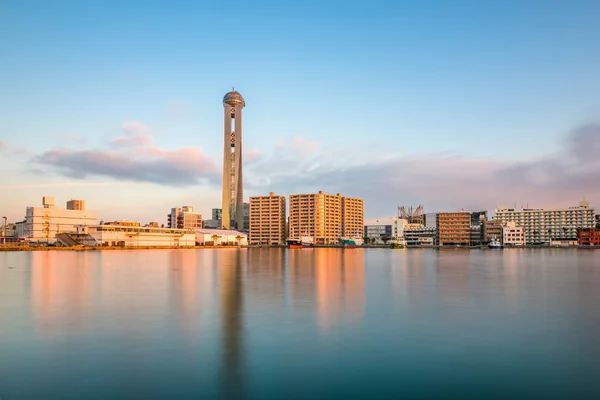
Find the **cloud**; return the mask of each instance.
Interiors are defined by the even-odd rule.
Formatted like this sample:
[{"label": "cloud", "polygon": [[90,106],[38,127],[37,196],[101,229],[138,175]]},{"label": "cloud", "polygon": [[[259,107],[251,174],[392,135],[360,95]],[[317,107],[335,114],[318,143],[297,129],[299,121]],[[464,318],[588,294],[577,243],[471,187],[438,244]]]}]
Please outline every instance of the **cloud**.
[{"label": "cloud", "polygon": [[105,187],[109,186],[130,185],[130,182],[84,182],[78,181],[80,182],[68,182],[46,183],[20,184],[0,185],[0,188],[5,189],[27,189],[50,188],[60,188],[83,187]]},{"label": "cloud", "polygon": [[567,134],[559,152],[534,159],[517,162],[440,154],[405,156],[346,157],[342,160],[329,149],[323,149],[311,158],[277,154],[250,167],[246,174],[250,190],[258,192],[274,191],[284,194],[322,190],[332,193],[340,192],[351,196],[364,197],[368,215],[370,210],[375,216],[393,214],[396,206],[402,204],[424,204],[427,211],[446,211],[460,209],[491,209],[499,205],[527,205],[541,207],[573,205],[584,196],[596,204],[600,202],[600,124],[582,126]]},{"label": "cloud", "polygon": [[259,160],[260,160],[261,155],[259,150],[255,149],[248,149],[243,151],[243,159],[244,163],[253,163]]},{"label": "cloud", "polygon": [[0,139],[0,150],[2,150],[8,147],[6,143]]},{"label": "cloud", "polygon": [[305,156],[314,153],[318,150],[320,146],[320,142],[315,140],[306,140],[303,136],[299,135],[292,138],[289,142],[281,137],[276,141],[275,148],[280,150],[284,149],[288,149],[300,155]]},{"label": "cloud", "polygon": [[193,185],[205,181],[220,181],[218,174],[219,170],[213,160],[204,154],[201,149],[194,147],[186,147],[178,149],[168,150],[161,149],[155,145],[151,129],[143,123],[137,122],[127,122],[122,125],[123,135],[111,140],[108,149],[87,149],[81,150],[53,149],[35,157],[34,161],[40,164],[53,167],[64,176],[83,179],[88,176],[107,176],[118,180],[150,182],[173,186]]}]

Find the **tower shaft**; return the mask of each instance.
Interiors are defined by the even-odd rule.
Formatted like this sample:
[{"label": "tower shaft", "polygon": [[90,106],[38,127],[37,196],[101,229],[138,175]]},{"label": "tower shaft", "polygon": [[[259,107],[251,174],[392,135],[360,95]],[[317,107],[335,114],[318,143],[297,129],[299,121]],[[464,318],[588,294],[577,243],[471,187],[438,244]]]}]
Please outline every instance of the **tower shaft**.
[{"label": "tower shaft", "polygon": [[223,229],[243,229],[243,184],[242,161],[242,113],[243,103],[231,104],[224,102],[224,143],[223,166],[222,203],[222,225]]}]

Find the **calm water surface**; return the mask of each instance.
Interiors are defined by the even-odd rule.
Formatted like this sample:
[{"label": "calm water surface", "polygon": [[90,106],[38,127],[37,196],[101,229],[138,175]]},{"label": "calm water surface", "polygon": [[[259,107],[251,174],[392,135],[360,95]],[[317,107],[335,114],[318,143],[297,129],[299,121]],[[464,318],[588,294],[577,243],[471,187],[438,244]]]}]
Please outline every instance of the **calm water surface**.
[{"label": "calm water surface", "polygon": [[453,250],[321,249],[307,250],[261,249],[78,252],[0,252],[0,399],[5,400],[25,398],[115,399],[120,398],[188,398],[309,399],[332,398],[600,398],[600,251],[552,250]]}]

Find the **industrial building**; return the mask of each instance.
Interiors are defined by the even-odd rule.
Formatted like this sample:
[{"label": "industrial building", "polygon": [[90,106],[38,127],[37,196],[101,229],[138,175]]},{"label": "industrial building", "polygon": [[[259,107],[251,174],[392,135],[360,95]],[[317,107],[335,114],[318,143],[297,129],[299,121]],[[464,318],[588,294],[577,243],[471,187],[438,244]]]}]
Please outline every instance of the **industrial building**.
[{"label": "industrial building", "polygon": [[249,208],[249,245],[255,245],[282,246],[286,245],[286,200],[285,196],[280,196],[270,192],[269,196],[256,196],[250,197]]},{"label": "industrial building", "polygon": [[516,226],[523,226],[528,245],[529,244],[549,244],[554,240],[555,244],[558,239],[568,239],[573,240],[577,238],[577,230],[582,229],[595,228],[595,210],[589,207],[589,202],[585,201],[581,201],[578,206],[568,208],[556,209],[526,209],[518,210],[502,207],[495,210],[495,219],[501,221],[503,225],[507,225],[509,221],[515,222]]},{"label": "industrial building", "polygon": [[[76,230],[77,238],[70,235],[64,235],[60,238],[68,245],[73,245],[72,241],[76,244],[80,244],[104,246],[139,247],[159,247],[163,246],[176,247],[188,247],[195,246],[196,240],[196,232],[191,229],[177,229],[163,228],[141,227],[139,225],[116,225],[111,224],[105,225],[78,226]],[[92,243],[84,236],[86,235],[93,239]]]},{"label": "industrial building", "polygon": [[196,230],[196,244],[203,246],[248,246],[248,236],[244,233],[238,231],[230,230],[206,229]]},{"label": "industrial building", "polygon": [[97,225],[97,213],[94,211],[82,210],[60,209],[56,208],[54,197],[44,196],[42,200],[42,207],[27,207],[26,212],[26,217],[24,223],[17,223],[17,230],[20,237],[32,242],[45,242],[51,244],[55,243],[57,233],[68,232],[75,232],[79,225]]},{"label": "industrial building", "polygon": [[435,244],[436,234],[436,228],[429,226],[425,226],[416,222],[415,224],[407,224],[404,228],[403,232],[405,241],[407,245],[412,246],[432,246]]}]

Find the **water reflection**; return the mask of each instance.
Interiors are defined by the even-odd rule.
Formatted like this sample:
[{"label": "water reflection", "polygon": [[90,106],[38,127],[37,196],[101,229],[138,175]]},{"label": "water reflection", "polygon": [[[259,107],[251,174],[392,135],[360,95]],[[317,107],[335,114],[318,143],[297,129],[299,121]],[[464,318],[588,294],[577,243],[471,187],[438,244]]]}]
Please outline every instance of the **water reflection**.
[{"label": "water reflection", "polygon": [[266,398],[297,397],[302,398],[399,397],[441,397],[447,387],[484,398],[490,387],[504,381],[499,390],[505,398],[517,393],[542,398],[552,395],[561,384],[575,395],[593,387],[593,372],[598,370],[596,335],[600,328],[600,259],[597,252],[555,250],[507,250],[502,251],[337,249],[209,249],[201,250],[81,252],[37,252],[0,256],[0,330],[0,396],[11,398],[88,398],[90,393],[100,398]]},{"label": "water reflection", "polygon": [[221,367],[222,389],[227,398],[241,398],[244,392],[244,373],[243,369],[244,355],[244,289],[244,277],[246,268],[247,250],[235,249],[226,249],[219,254],[218,263],[220,270],[219,279],[220,283],[221,315],[221,327],[222,359]]}]

